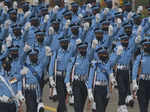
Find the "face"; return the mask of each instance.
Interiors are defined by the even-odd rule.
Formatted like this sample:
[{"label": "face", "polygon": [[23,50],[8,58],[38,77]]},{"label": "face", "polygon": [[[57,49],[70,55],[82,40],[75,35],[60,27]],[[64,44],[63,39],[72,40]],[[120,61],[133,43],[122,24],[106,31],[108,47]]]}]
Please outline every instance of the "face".
[{"label": "face", "polygon": [[21,29],[20,28],[16,28],[12,30],[14,31],[13,32],[16,37],[21,36],[22,32],[21,34]]},{"label": "face", "polygon": [[128,47],[129,39],[122,39],[121,42],[122,46],[126,48]]},{"label": "face", "polygon": [[10,19],[15,22],[16,22],[17,18],[17,13],[13,13],[11,14],[10,15]]},{"label": "face", "polygon": [[11,69],[11,65],[10,61],[8,61],[4,60],[3,62],[2,60],[2,67],[3,67],[5,71],[10,71]]},{"label": "face", "polygon": [[22,9],[25,13],[26,12],[29,10],[29,6],[27,5],[25,7],[24,5]]},{"label": "face", "polygon": [[44,35],[40,34],[39,34],[35,36],[37,37],[36,38],[39,43],[43,43],[44,39]]},{"label": "face", "polygon": [[38,60],[38,54],[34,53],[36,54],[30,54],[29,57],[31,62],[36,64]]},{"label": "face", "polygon": [[48,14],[48,10],[44,9],[46,10],[42,10],[41,13],[41,15],[44,16],[47,14]]},{"label": "face", "polygon": [[38,27],[39,25],[39,20],[38,19],[35,19],[31,20],[31,25],[35,27]]},{"label": "face", "polygon": [[96,38],[99,42],[100,41],[103,39],[103,33],[101,32],[96,32],[98,33],[95,33]]},{"label": "face", "polygon": [[132,33],[132,27],[129,27],[125,28],[125,32],[129,37]]},{"label": "face", "polygon": [[78,48],[79,52],[81,55],[82,56],[86,56],[87,48],[88,47],[81,47],[83,48]]},{"label": "face", "polygon": [[78,31],[79,33],[78,28],[71,28],[71,32],[75,35],[78,35]]},{"label": "face", "polygon": [[63,17],[67,20],[71,20],[72,19],[72,15],[70,14]]},{"label": "face", "polygon": [[102,25],[102,29],[105,31],[108,31],[109,23],[106,23]]},{"label": "face", "polygon": [[129,5],[125,7],[125,11],[130,12],[132,9],[131,5]]},{"label": "face", "polygon": [[140,25],[142,20],[140,17],[135,19],[134,18],[134,22],[136,25]]},{"label": "face", "polygon": [[69,41],[65,40],[66,41],[62,41],[61,40],[60,45],[62,48],[62,49],[67,50],[68,48]]},{"label": "face", "polygon": [[105,51],[98,53],[98,55],[99,59],[103,61],[104,62],[106,62],[109,58],[108,52],[106,51]]},{"label": "face", "polygon": [[15,59],[18,58],[19,52],[18,54],[18,49],[10,51],[11,58]]},{"label": "face", "polygon": [[150,44],[144,44],[144,47],[143,45],[144,52],[149,53],[150,53]]},{"label": "face", "polygon": [[52,26],[56,32],[59,30],[59,23],[53,23]]},{"label": "face", "polygon": [[72,12],[77,13],[78,9],[78,7],[72,7]]},{"label": "face", "polygon": [[97,9],[92,11],[95,16],[98,12],[99,14],[99,10]]}]

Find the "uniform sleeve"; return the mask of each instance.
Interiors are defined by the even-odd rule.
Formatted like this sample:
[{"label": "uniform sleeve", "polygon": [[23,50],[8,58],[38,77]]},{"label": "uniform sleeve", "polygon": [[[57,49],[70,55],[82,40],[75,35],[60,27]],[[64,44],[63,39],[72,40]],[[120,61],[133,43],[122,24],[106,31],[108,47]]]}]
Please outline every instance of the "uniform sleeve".
[{"label": "uniform sleeve", "polygon": [[115,54],[116,53],[112,53],[108,62],[110,67],[114,66],[117,62],[119,60],[120,56]]},{"label": "uniform sleeve", "polygon": [[26,41],[27,40],[28,32],[29,31],[24,31],[23,36],[23,41]]},{"label": "uniform sleeve", "polygon": [[17,73],[14,77],[15,80],[16,78],[17,82],[17,89],[18,91],[22,91],[22,77],[23,79],[22,75],[18,74]]},{"label": "uniform sleeve", "polygon": [[3,13],[0,18],[0,24],[4,24],[3,23],[7,18],[7,14],[5,14]]},{"label": "uniform sleeve", "polygon": [[51,60],[49,68],[49,76],[53,76],[54,75],[55,63],[56,55],[56,51],[51,58]]},{"label": "uniform sleeve", "polygon": [[136,80],[139,68],[140,61],[141,57],[141,55],[137,56],[137,58],[134,63],[133,65],[132,78],[134,80]]},{"label": "uniform sleeve", "polygon": [[18,85],[18,91],[22,91],[22,81],[20,80],[17,85]]},{"label": "uniform sleeve", "polygon": [[8,36],[9,32],[9,29],[4,28],[2,31],[1,35],[0,33],[0,39],[2,40],[6,40],[4,39]]},{"label": "uniform sleeve", "polygon": [[71,82],[70,81],[70,77],[73,66],[75,59],[75,57],[74,57],[72,58],[71,59],[69,63],[68,63],[66,76],[65,79],[65,83]]},{"label": "uniform sleeve", "polygon": [[96,67],[94,63],[94,66],[92,63],[92,66],[91,66],[88,80],[88,89],[91,89],[92,87],[94,78],[95,72]]}]

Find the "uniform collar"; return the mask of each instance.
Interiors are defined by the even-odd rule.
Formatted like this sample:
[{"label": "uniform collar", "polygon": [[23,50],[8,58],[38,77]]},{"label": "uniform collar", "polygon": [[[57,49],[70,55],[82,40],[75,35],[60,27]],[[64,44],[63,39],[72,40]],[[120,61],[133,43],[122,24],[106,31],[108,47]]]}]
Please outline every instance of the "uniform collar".
[{"label": "uniform collar", "polygon": [[65,50],[61,48],[61,50],[63,53],[68,52],[69,52],[68,48],[67,50]]}]

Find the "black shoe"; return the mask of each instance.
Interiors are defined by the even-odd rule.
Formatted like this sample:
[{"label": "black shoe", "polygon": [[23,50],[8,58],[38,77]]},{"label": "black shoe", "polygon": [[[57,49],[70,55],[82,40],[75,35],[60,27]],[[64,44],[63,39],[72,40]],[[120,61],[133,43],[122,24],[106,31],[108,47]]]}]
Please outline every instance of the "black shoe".
[{"label": "black shoe", "polygon": [[56,102],[58,99],[57,95],[56,95],[52,97],[53,102]]},{"label": "black shoe", "polygon": [[96,112],[96,110],[94,109],[92,109],[92,112]]},{"label": "black shoe", "polygon": [[127,104],[126,105],[132,108],[134,107],[134,100],[132,100]]}]

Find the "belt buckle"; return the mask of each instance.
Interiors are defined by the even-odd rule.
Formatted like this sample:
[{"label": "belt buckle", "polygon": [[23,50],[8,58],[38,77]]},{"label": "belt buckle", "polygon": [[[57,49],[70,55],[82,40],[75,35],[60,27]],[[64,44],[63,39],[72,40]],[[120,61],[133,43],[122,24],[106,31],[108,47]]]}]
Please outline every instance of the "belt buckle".
[{"label": "belt buckle", "polygon": [[80,80],[83,81],[84,81],[84,76],[80,76]]},{"label": "belt buckle", "polygon": [[30,86],[30,89],[34,90],[32,89],[34,89],[34,85],[32,83]]},{"label": "belt buckle", "polygon": [[62,72],[60,71],[55,72],[57,73],[57,75],[61,76],[62,74]]},{"label": "belt buckle", "polygon": [[76,80],[80,80],[79,79],[78,75],[74,75],[74,79]]},{"label": "belt buckle", "polygon": [[145,78],[145,77],[142,73],[141,76],[140,76],[143,81]]},{"label": "belt buckle", "polygon": [[26,89],[29,89],[30,87],[29,83],[28,85],[27,83],[25,86]]}]

